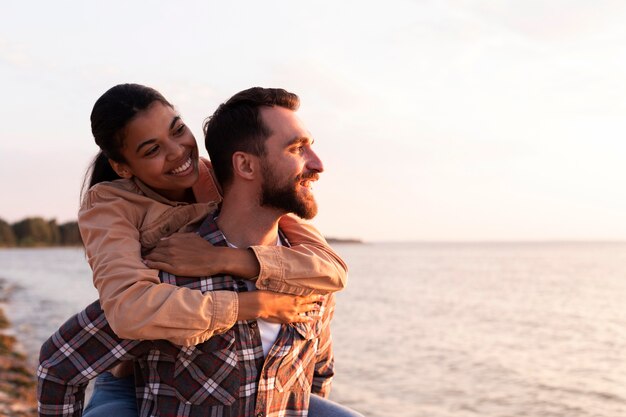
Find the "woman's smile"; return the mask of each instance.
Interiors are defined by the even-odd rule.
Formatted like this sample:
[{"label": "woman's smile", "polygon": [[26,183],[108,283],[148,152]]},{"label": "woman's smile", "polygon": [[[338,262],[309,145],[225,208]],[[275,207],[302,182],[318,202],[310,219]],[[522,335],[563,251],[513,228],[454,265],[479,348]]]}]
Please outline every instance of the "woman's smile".
[{"label": "woman's smile", "polygon": [[168,174],[178,176],[183,176],[187,175],[193,171],[193,162],[191,156],[189,156],[185,162],[183,164],[176,168],[169,171]]}]

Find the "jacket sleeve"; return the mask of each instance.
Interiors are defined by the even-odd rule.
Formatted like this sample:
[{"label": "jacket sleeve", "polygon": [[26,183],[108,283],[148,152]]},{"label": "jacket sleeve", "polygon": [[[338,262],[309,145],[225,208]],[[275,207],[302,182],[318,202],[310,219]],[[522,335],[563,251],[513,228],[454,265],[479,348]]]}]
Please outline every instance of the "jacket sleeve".
[{"label": "jacket sleeve", "polygon": [[148,342],[142,342],[119,339],[113,332],[107,322],[98,302],[96,301],[62,325],[41,347],[37,373],[38,383],[37,391],[39,416],[81,417],[82,413],[85,391],[88,381],[124,360],[130,360],[142,355],[149,349]]},{"label": "jacket sleeve", "polygon": [[224,332],[235,323],[238,310],[238,299],[236,293],[228,291],[203,292],[161,283],[157,270],[148,268],[142,263],[140,239],[138,227],[142,219],[140,210],[134,204],[117,195],[92,188],[87,195],[79,213],[79,224],[88,259],[93,272],[94,284],[98,290],[103,309],[114,332],[121,338],[141,340],[164,339],[179,345],[191,346],[206,341],[214,334]]},{"label": "jacket sleeve", "polygon": [[326,293],[338,291],[344,288],[346,284],[348,267],[338,254],[332,250],[324,238],[315,227],[291,214],[287,214],[280,219],[279,226],[289,241],[292,247],[280,246],[251,246],[260,264],[260,273],[256,281],[256,288],[261,289],[300,295],[315,293]]},{"label": "jacket sleeve", "polygon": [[331,389],[332,379],[334,375],[334,357],[331,334],[330,323],[334,314],[335,303],[334,294],[329,295],[322,314],[322,321],[320,333],[315,367],[311,392],[324,398],[328,398]]}]

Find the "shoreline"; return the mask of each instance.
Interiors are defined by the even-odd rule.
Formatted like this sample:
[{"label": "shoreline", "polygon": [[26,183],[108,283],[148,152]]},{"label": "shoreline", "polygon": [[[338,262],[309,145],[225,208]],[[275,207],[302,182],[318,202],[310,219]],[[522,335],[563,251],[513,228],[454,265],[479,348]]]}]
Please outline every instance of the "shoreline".
[{"label": "shoreline", "polygon": [[10,288],[6,280],[0,278],[0,415],[19,417],[26,417],[37,416],[36,383],[35,375],[28,363],[27,357],[19,349],[19,343],[11,328],[11,324],[4,313],[4,309],[10,301]]}]

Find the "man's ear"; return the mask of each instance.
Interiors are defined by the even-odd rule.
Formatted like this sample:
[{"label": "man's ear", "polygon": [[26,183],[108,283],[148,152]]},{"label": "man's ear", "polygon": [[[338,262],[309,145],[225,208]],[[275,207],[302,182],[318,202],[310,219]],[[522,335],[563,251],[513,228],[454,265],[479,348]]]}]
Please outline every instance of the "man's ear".
[{"label": "man's ear", "polygon": [[112,160],[113,159],[108,159],[109,163],[115,172],[122,178],[128,179],[132,177],[133,175],[132,173],[126,164],[117,162]]},{"label": "man's ear", "polygon": [[260,169],[258,161],[258,157],[251,154],[244,152],[238,151],[233,154],[232,158],[233,170],[233,177],[240,177],[247,180],[253,180],[257,174],[257,171]]}]

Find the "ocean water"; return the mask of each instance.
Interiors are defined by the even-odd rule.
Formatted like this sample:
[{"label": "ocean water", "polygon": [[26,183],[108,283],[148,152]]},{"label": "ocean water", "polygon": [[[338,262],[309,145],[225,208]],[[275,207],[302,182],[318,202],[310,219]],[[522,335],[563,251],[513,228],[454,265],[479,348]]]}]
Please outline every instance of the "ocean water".
[{"label": "ocean water", "polygon": [[[611,417],[626,416],[626,243],[473,244],[414,243],[408,244],[340,244],[335,247],[350,266],[349,287],[337,296],[338,305],[333,326],[336,360],[336,373],[332,398],[369,416],[428,417],[500,416]],[[15,286],[10,304],[5,307],[25,350],[34,358],[40,345],[67,317],[91,302],[97,296],[81,249],[8,249],[0,251],[0,275]]]}]

